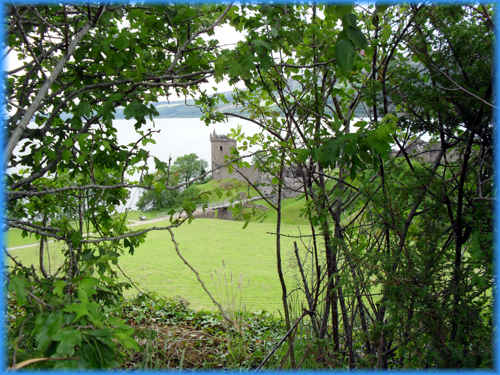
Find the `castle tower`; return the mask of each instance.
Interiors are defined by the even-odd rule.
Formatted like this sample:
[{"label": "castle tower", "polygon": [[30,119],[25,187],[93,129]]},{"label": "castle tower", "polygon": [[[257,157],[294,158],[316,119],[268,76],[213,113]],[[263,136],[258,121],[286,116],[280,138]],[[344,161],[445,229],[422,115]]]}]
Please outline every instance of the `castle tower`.
[{"label": "castle tower", "polygon": [[[224,135],[218,135],[214,132],[210,135],[211,147],[211,166],[212,170],[228,162],[227,156],[231,155],[231,149],[236,146],[236,141]],[[228,169],[225,167],[213,171],[212,175],[215,180],[218,180],[235,176],[229,174]]]}]

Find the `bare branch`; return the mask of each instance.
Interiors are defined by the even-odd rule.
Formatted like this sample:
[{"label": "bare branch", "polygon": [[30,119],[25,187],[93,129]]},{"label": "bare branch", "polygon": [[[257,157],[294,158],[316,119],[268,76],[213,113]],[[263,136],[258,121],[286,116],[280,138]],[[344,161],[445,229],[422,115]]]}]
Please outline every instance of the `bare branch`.
[{"label": "bare branch", "polygon": [[188,218],[184,218],[184,219],[176,221],[172,225],[164,227],[152,227],[146,228],[142,230],[131,232],[126,233],[118,236],[107,237],[93,238],[85,239],[81,240],[81,243],[98,243],[108,241],[115,241],[131,237],[136,237],[151,231],[162,231],[177,227],[183,223]]},{"label": "bare branch", "polygon": [[43,229],[34,227],[33,224],[29,225],[26,223],[17,222],[12,220],[7,220],[7,225],[10,227],[21,229],[28,232],[38,234],[42,236],[45,236],[58,239],[59,240],[64,240],[66,239],[62,236],[58,235],[54,233],[50,233],[45,230],[49,230],[47,229]]},{"label": "bare branch", "polygon": [[494,109],[497,109],[497,106],[496,106],[491,103],[465,88],[457,82],[450,76],[444,71],[440,69],[435,65],[431,63],[436,70],[443,75],[453,84],[460,90],[469,95],[480,101],[484,104]]}]

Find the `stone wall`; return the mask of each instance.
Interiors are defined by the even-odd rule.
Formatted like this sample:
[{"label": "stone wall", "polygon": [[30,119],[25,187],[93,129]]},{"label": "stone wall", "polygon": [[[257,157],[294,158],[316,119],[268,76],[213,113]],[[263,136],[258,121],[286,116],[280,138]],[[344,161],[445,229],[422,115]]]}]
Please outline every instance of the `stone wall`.
[{"label": "stone wall", "polygon": [[[212,176],[215,180],[219,180],[229,178],[233,178],[244,182],[248,181],[259,186],[264,195],[275,194],[276,186],[271,184],[272,176],[264,173],[252,166],[246,168],[233,168],[230,173],[228,167],[222,167],[213,171]],[[227,164],[231,157],[231,149],[236,147],[236,141],[224,135],[217,135],[214,130],[210,137],[211,145],[211,167],[214,169],[223,165]],[[287,198],[296,196],[304,191],[301,188],[302,180],[297,172],[301,172],[296,168],[288,168],[284,173],[285,178],[284,181],[285,185],[283,191],[283,196]]]},{"label": "stone wall", "polygon": [[231,150],[236,147],[236,141],[224,135],[219,135],[214,132],[210,135],[211,147],[211,167],[213,171],[212,176],[215,180],[219,180],[229,178],[234,178],[242,181],[246,181],[242,174],[253,183],[255,183],[259,181],[261,177],[261,172],[252,166],[248,168],[233,168],[231,173],[227,167],[217,168],[228,163],[231,158]]}]

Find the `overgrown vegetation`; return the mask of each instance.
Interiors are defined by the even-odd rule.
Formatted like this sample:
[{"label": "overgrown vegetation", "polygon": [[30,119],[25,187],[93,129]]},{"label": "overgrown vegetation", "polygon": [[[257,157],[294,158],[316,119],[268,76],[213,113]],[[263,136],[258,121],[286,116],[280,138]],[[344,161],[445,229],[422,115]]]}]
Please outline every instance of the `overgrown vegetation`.
[{"label": "overgrown vegetation", "polygon": [[[172,189],[159,188],[145,191],[138,200],[137,207],[141,210],[145,211],[156,210],[165,210],[172,213],[185,206],[193,204],[200,205],[207,202],[209,198],[196,186],[200,183],[203,183],[206,175],[207,162],[201,159],[195,154],[188,154],[177,158],[171,166],[171,160],[167,163],[166,173],[164,169],[165,164],[157,159],[156,163],[158,170],[154,177],[154,184],[161,186],[174,186],[180,184],[182,189]],[[197,182],[194,185],[193,181]]]},{"label": "overgrown vegetation", "polygon": [[[234,88],[233,100],[249,112],[248,120],[261,127],[262,133],[248,137],[236,131],[235,136],[244,145],[259,145],[267,154],[259,160],[259,167],[274,177],[278,199],[266,201],[276,211],[276,247],[277,269],[281,282],[284,317],[287,329],[306,314],[311,321],[310,341],[332,343],[324,355],[336,359],[334,367],[445,367],[492,367],[492,254],[493,150],[492,59],[493,27],[490,8],[483,6],[432,7],[412,5],[395,7],[373,6],[256,7],[251,15],[242,10],[230,20],[232,25],[249,36],[232,50],[224,51],[219,65],[232,61],[231,70],[216,69],[216,78],[245,83],[243,89]],[[293,317],[289,302],[295,287],[283,277],[282,192],[287,183],[284,173],[286,167],[300,170],[313,243],[301,243],[302,235],[295,242],[297,268],[302,272],[299,286],[304,298],[303,314]],[[245,117],[240,114],[218,112],[213,98],[201,97],[206,123],[217,122],[229,116]],[[298,367],[294,335],[288,337],[290,367]],[[335,49],[331,43],[333,34],[336,38]]]},{"label": "overgrown vegetation", "polygon": [[[492,368],[493,300],[493,132],[492,65],[494,30],[492,6],[480,4],[455,6],[401,5],[327,5],[173,6],[83,5],[41,6],[7,5],[8,51],[21,61],[7,73],[6,169],[7,203],[6,226],[35,234],[39,242],[37,268],[21,264],[12,255],[8,275],[8,353],[10,367],[78,368],[237,367],[299,368]],[[195,98],[207,124],[235,116],[256,123],[263,131],[247,138],[239,129],[232,134],[241,144],[232,156],[258,145],[266,155],[255,159],[258,168],[272,178],[273,197],[254,188],[275,214],[274,252],[283,310],[282,320],[230,311],[218,303],[183,253],[173,230],[192,219],[200,193],[188,194],[171,211],[167,225],[133,229],[115,209],[128,200],[128,189],[141,188],[157,193],[187,191],[195,175],[186,172],[178,181],[171,180],[171,164],[155,159],[156,172],[148,171],[145,145],[154,141],[155,131],[147,120],[158,114],[152,103],[174,92]],[[142,296],[127,303],[122,296],[133,283],[121,280],[115,266],[125,253],[133,254],[152,230],[167,232],[175,253],[190,270],[219,311],[215,314],[189,311],[182,303]],[[311,233],[291,237],[297,278],[292,282],[284,276],[283,190],[289,182],[284,173],[287,166],[298,170],[305,201],[301,216],[306,219]],[[221,95],[210,95],[199,85],[211,78],[233,84],[233,103],[244,108],[244,113],[220,113],[218,102],[227,100]],[[119,106],[134,125],[138,142],[120,146],[113,123]],[[213,29],[224,22],[243,32],[246,38],[230,49],[218,43]],[[45,254],[50,238],[63,243],[63,263],[57,270],[47,267]],[[242,212],[242,217],[250,221],[252,212]],[[234,164],[249,165],[242,157]],[[194,335],[197,344],[186,345]]]}]

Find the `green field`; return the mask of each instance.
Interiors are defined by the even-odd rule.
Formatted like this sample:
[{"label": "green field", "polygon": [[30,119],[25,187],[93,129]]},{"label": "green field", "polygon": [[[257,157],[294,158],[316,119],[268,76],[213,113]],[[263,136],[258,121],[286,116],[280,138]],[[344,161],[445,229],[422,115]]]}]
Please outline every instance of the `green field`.
[{"label": "green field", "polygon": [[4,239],[4,241],[9,249],[11,247],[26,245],[31,244],[38,241],[35,236],[36,235],[28,235],[27,237],[23,237],[22,234],[22,230],[15,228],[11,229],[10,228],[7,235]]},{"label": "green field", "polygon": [[245,183],[234,178],[226,178],[228,179],[216,180],[212,179],[203,184],[197,184],[196,187],[202,192],[207,193],[203,195],[207,200],[208,203],[214,203],[223,201],[227,201],[240,198],[240,194],[244,194],[245,197],[253,197],[258,195],[256,191]]},{"label": "green field", "polygon": [[[185,224],[178,228],[174,232],[182,254],[198,271],[209,289],[226,308],[251,311],[265,310],[275,312],[281,309],[281,291],[276,270],[275,236],[267,232],[275,232],[275,224],[266,222],[262,223],[251,223],[243,230],[243,222],[211,219],[196,219],[190,224]],[[165,296],[180,296],[190,302],[194,309],[216,309],[198,283],[194,275],[176,255],[168,231],[153,231],[148,234],[146,241],[136,250],[134,255],[124,255],[119,263],[123,270],[144,290],[153,291]],[[286,276],[293,286],[295,271],[292,267],[292,239],[283,237],[283,262]],[[37,256],[37,246],[31,248],[12,250],[11,254],[24,264],[38,265]],[[49,246],[51,250],[51,266],[53,270],[61,261],[59,250],[62,245],[53,242]],[[283,224],[282,233],[295,235],[300,233],[297,225]],[[9,245],[17,240],[18,233],[9,231],[8,240]],[[303,225],[299,228],[303,235],[308,232],[308,228]],[[159,226],[168,224],[160,222],[153,224]]]}]

